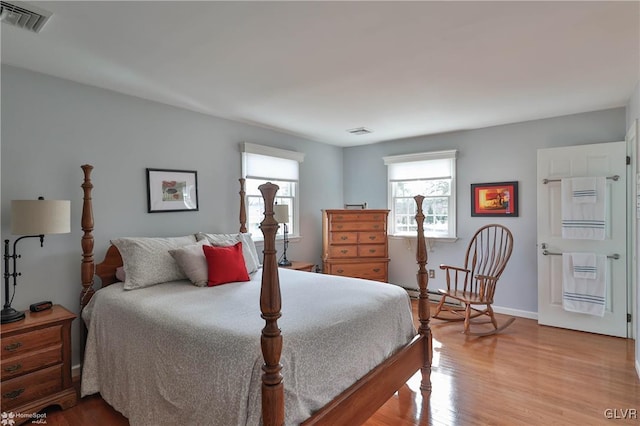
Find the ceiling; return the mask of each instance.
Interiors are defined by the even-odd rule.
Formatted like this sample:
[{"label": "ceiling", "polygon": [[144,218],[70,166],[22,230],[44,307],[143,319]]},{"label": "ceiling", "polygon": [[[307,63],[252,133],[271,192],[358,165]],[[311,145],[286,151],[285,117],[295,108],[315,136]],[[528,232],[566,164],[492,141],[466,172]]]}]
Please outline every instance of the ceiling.
[{"label": "ceiling", "polygon": [[[640,78],[640,2],[321,2],[154,2],[38,2],[28,3],[54,13],[38,34],[2,23],[1,60],[7,64],[207,114],[277,130],[337,146],[351,146],[625,106]],[[363,127],[373,130],[369,135],[352,135],[346,130]]]}]

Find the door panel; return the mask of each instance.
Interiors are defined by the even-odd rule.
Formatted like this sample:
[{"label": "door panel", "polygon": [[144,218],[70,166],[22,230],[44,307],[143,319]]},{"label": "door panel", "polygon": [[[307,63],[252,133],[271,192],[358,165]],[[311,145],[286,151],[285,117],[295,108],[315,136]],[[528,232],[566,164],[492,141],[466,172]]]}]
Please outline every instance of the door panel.
[{"label": "door panel", "polygon": [[[538,150],[538,157],[537,211],[538,229],[538,322],[541,324],[623,337],[627,337],[627,315],[626,218],[627,213],[626,182],[626,142],[615,142]],[[606,190],[605,241],[561,239],[561,178],[595,176],[613,176],[618,174],[619,180],[607,179]],[[607,270],[606,308],[604,318],[564,311],[562,307],[562,252],[589,252],[608,255],[618,254],[620,259],[608,259]],[[546,184],[542,183],[544,179],[552,180]],[[544,255],[545,250],[554,254]]]}]

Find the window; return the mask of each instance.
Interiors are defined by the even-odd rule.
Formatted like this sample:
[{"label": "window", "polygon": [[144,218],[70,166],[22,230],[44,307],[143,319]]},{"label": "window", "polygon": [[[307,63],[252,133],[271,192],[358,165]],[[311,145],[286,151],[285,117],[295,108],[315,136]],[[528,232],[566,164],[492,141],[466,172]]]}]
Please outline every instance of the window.
[{"label": "window", "polygon": [[417,225],[415,220],[416,210],[416,205],[413,197],[422,194],[425,198],[423,205],[425,235],[434,238],[456,238],[455,200],[455,168],[456,150],[444,151],[384,157],[384,162],[388,167],[389,200],[390,218],[389,230],[392,235],[414,235],[417,230]]},{"label": "window", "polygon": [[[304,154],[302,153],[248,143],[243,143],[241,147],[242,151],[242,175],[246,180],[245,184],[247,213],[247,227],[254,240],[263,240],[263,235],[258,226],[264,218],[264,202],[258,187],[264,183],[270,182],[279,186],[275,201],[278,204],[287,204],[289,208],[289,216],[288,231],[292,237],[299,236],[299,163],[304,160]],[[282,234],[284,227],[280,227],[277,234]]]}]

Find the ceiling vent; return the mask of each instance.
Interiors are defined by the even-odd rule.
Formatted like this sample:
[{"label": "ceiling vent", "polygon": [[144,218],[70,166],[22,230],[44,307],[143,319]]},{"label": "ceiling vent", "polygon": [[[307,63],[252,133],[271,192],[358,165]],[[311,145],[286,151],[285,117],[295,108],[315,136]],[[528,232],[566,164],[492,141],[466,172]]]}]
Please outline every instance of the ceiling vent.
[{"label": "ceiling vent", "polygon": [[364,127],[358,127],[360,128],[356,128],[347,130],[347,132],[348,132],[354,135],[364,135],[372,133],[372,131],[371,130]]},{"label": "ceiling vent", "polygon": [[11,3],[4,1],[0,1],[0,22],[9,24],[37,33],[39,32],[52,14],[52,13],[36,7],[24,2],[15,1]]}]

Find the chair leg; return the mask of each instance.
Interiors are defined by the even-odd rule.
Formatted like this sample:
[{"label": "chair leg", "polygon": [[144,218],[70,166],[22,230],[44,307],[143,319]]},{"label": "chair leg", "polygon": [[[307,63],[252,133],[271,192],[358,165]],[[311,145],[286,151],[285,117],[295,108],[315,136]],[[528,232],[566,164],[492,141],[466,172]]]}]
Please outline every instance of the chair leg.
[{"label": "chair leg", "polygon": [[464,334],[469,334],[470,328],[471,307],[471,305],[470,304],[466,304],[465,310],[464,329]]},{"label": "chair leg", "polygon": [[432,315],[432,317],[436,318],[441,311],[442,311],[444,303],[445,303],[446,296],[442,295],[441,299],[436,308],[436,312]]},{"label": "chair leg", "polygon": [[487,314],[488,314],[495,329],[497,330],[498,328],[497,319],[496,321],[494,313],[490,304],[487,304]]}]

